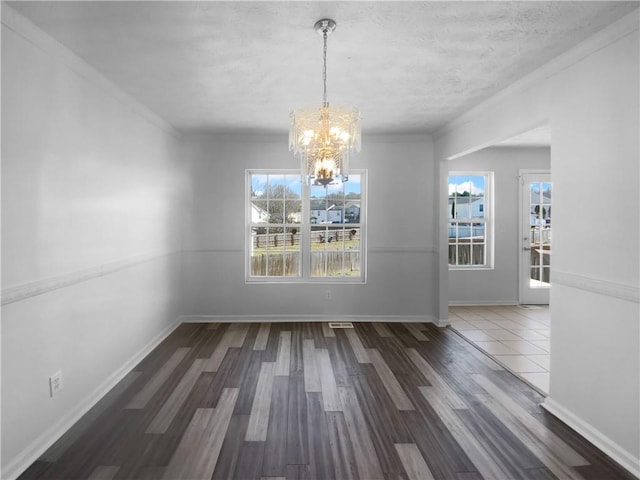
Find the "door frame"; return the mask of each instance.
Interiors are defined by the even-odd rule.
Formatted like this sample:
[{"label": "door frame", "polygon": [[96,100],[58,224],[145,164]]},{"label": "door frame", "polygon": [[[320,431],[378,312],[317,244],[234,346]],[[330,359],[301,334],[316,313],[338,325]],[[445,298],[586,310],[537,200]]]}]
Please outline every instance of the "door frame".
[{"label": "door frame", "polygon": [[[524,240],[525,224],[528,229],[530,222],[528,215],[524,214],[525,198],[525,175],[548,175],[551,182],[551,169],[518,169],[518,182],[519,186],[518,190],[518,235],[517,239],[518,257],[518,304],[549,304],[550,288],[546,289],[541,289],[536,299],[529,296],[531,290],[526,287],[530,276],[529,269],[529,253],[525,254],[524,246],[523,244]],[[553,267],[551,264],[550,270],[551,272]],[[527,189],[526,193],[529,193]]]}]

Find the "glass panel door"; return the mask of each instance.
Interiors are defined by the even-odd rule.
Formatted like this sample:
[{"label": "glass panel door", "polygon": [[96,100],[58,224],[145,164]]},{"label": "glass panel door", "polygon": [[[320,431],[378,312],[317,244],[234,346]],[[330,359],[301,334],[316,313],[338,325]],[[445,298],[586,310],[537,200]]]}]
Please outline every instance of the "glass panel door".
[{"label": "glass panel door", "polygon": [[552,217],[552,185],[549,173],[527,173],[522,175],[521,190],[522,205],[521,216],[521,226],[522,240],[520,260],[520,304],[548,304],[551,273]]}]

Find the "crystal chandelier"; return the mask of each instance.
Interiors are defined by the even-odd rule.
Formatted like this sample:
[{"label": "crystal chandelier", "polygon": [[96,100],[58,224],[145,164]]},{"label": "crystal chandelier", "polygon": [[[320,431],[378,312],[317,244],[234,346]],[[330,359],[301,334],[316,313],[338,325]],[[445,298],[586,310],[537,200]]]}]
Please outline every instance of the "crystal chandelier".
[{"label": "crystal chandelier", "polygon": [[289,136],[289,149],[299,156],[301,163],[301,170],[303,177],[314,179],[316,184],[329,185],[337,175],[344,181],[348,180],[349,161],[352,149],[359,153],[361,146],[361,138],[360,115],[357,108],[341,106],[330,106],[327,100],[327,78],[326,74],[327,40],[329,34],[335,30],[336,22],[330,19],[321,19],[314,26],[315,30],[323,36],[323,84],[324,88],[323,103],[320,108],[313,107],[294,110],[291,114],[291,122]]}]

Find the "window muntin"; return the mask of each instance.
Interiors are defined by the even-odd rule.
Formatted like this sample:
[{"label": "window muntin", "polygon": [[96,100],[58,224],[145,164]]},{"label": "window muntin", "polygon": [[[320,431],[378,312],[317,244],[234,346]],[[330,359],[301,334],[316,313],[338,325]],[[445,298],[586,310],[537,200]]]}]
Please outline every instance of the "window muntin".
[{"label": "window muntin", "polygon": [[299,277],[301,272],[300,265],[300,225],[302,217],[302,193],[299,175],[294,175],[278,173],[272,174],[251,174],[250,207],[251,231],[250,264],[249,268],[251,276]]},{"label": "window muntin", "polygon": [[530,288],[548,288],[550,283],[550,256],[552,237],[551,214],[552,186],[552,182],[532,182],[529,187],[530,189],[529,214],[530,236],[529,240],[530,258],[529,264],[530,272]]},{"label": "window muntin", "polygon": [[450,172],[448,179],[449,188],[448,207],[449,268],[487,268],[491,267],[490,228],[491,192],[492,173],[464,172]]},{"label": "window muntin", "polygon": [[247,281],[270,282],[322,281],[363,282],[365,258],[364,251],[364,200],[366,175],[364,171],[351,171],[348,182],[337,181],[327,186],[303,184],[298,171],[258,171],[248,170],[247,175],[248,197],[247,245],[246,254],[247,261],[246,276]]},{"label": "window muntin", "polygon": [[361,226],[362,174],[351,173],[348,181],[325,186],[311,184],[310,189],[310,242],[311,252],[310,277],[361,277]]}]

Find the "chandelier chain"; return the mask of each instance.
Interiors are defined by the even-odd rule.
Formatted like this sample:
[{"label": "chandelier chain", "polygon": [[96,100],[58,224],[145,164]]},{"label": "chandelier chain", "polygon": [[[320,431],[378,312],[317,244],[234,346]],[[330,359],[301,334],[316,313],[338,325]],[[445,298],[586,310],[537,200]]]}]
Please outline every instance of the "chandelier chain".
[{"label": "chandelier chain", "polygon": [[324,86],[323,95],[323,106],[328,108],[327,93],[327,40],[328,34],[326,29],[324,29],[323,34],[324,47],[323,48],[323,88]]},{"label": "chandelier chain", "polygon": [[360,115],[358,110],[352,107],[338,106],[330,107],[327,94],[327,68],[328,36],[337,28],[334,20],[325,18],[317,21],[314,25],[314,30],[323,37],[323,67],[322,71],[323,85],[323,101],[321,109],[311,108],[295,110],[291,113],[291,121],[289,136],[289,148],[300,157],[302,176],[307,179],[313,179],[314,185],[328,185],[334,182],[337,176],[344,182],[348,181],[349,162],[352,152],[359,152],[361,143]]}]

